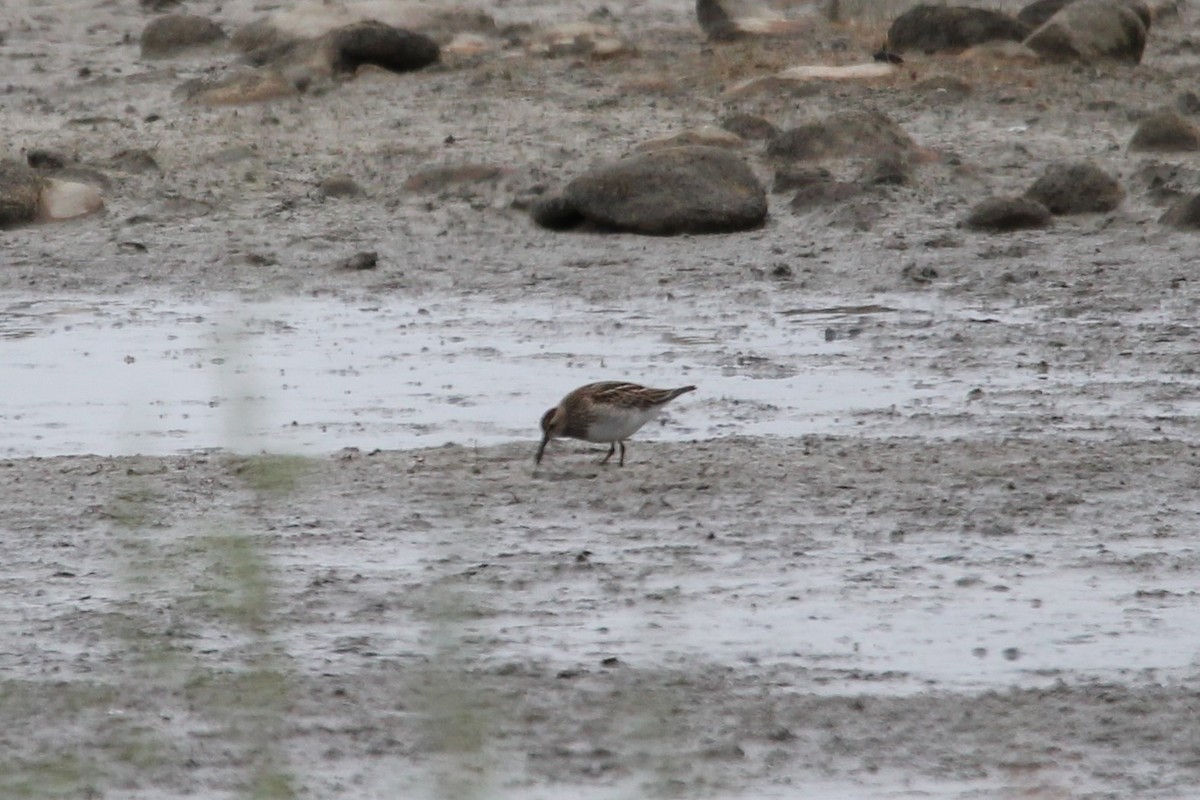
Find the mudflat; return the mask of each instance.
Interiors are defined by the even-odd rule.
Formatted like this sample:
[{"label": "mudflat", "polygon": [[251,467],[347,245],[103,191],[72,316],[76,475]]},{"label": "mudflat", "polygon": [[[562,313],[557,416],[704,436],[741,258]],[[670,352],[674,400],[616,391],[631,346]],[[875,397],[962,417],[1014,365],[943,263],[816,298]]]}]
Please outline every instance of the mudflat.
[{"label": "mudflat", "polygon": [[[1197,784],[1197,525],[1200,519],[1193,235],[1159,224],[1164,207],[1198,185],[1195,154],[1128,152],[1138,120],[1194,90],[1195,54],[1189,10],[1155,21],[1142,65],[1093,68],[913,55],[887,80],[777,82],[746,90],[745,81],[798,65],[864,61],[884,22],[836,25],[814,20],[808,34],[706,44],[687,3],[519,3],[482,10],[522,33],[587,19],[610,26],[629,47],[605,58],[503,46],[400,76],[371,69],[313,93],[256,104],[205,108],[178,97],[178,86],[235,57],[219,48],[145,61],[135,42],[149,15],[135,5],[8,3],[2,13],[7,156],[48,148],[76,162],[69,179],[104,183],[102,215],[0,231],[0,559],[0,795],[15,797],[873,797],[1187,798]],[[912,182],[817,207],[791,208],[792,191],[773,191],[764,227],[735,235],[661,237],[542,230],[527,215],[531,200],[644,142],[749,114],[784,129],[846,108],[885,112],[921,147]],[[630,440],[625,467],[598,464],[607,448],[556,440],[535,470],[539,415],[574,385],[610,378],[699,387]],[[961,224],[977,200],[1023,192],[1051,162],[1090,160],[1118,178],[1127,194],[1115,212],[1055,217],[1048,228],[995,235]],[[188,7],[232,30],[273,9],[235,2]],[[776,176],[763,142],[748,137],[738,150],[769,188]],[[836,179],[860,174],[863,158],[823,162]],[[334,197],[326,180],[346,175],[362,194]]]}]

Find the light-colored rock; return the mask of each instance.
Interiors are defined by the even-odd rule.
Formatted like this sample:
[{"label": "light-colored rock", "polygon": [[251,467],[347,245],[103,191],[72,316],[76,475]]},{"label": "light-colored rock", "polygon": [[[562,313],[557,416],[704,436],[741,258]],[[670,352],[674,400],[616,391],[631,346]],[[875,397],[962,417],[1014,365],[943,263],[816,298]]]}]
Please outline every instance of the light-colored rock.
[{"label": "light-colored rock", "polygon": [[87,215],[103,209],[104,205],[100,190],[92,185],[54,179],[48,179],[41,193],[37,217],[38,221],[59,221]]},{"label": "light-colored rock", "polygon": [[530,54],[548,57],[567,56],[589,56],[599,58],[612,57],[632,50],[630,45],[618,35],[614,29],[608,26],[589,22],[572,22],[553,26],[543,31],[526,45],[526,49]]},{"label": "light-colored rock", "polygon": [[640,152],[644,152],[688,145],[694,145],[732,149],[743,147],[746,143],[741,137],[729,131],[713,126],[704,126],[699,128],[688,130],[669,136],[648,140],[639,144],[635,149]]},{"label": "light-colored rock", "polygon": [[1108,61],[1116,61],[1136,64],[1140,63],[1147,39],[1147,28],[1144,20],[1150,18],[1145,6],[1130,0],[1076,0],[1055,14],[1025,40],[1025,44],[1049,61],[1094,63]]},{"label": "light-colored rock", "polygon": [[798,65],[787,68],[771,75],[755,77],[735,84],[723,91],[723,98],[730,99],[749,95],[759,92],[775,90],[785,85],[813,81],[869,81],[890,80],[899,73],[899,66],[884,62],[871,62],[848,65]]}]

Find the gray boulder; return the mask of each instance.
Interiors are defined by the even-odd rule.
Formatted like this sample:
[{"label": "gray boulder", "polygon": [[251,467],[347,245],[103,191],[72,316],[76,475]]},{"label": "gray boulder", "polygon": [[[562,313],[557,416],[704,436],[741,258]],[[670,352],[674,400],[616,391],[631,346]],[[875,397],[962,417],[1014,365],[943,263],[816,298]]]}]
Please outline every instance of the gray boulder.
[{"label": "gray boulder", "polygon": [[1183,230],[1200,230],[1200,194],[1192,194],[1178,201],[1161,216],[1160,223]]},{"label": "gray boulder", "polygon": [[531,212],[535,221],[544,227],[562,230],[587,222],[602,229],[657,235],[724,233],[754,228],[764,223],[768,208],[765,190],[749,167],[738,157],[725,149],[701,146],[685,146],[644,152],[594,169],[572,180],[561,194],[537,202]]},{"label": "gray boulder", "polygon": [[1063,7],[1024,41],[1026,45],[1048,61],[1093,63],[1107,61],[1114,61],[1139,64],[1146,45],[1149,15],[1145,5],[1135,0],[1077,0]]},{"label": "gray boulder", "polygon": [[1091,162],[1052,163],[1026,192],[1025,197],[1039,202],[1054,214],[1100,213],[1112,211],[1118,207],[1124,196],[1124,191],[1116,179]]},{"label": "gray boulder", "polygon": [[1153,152],[1188,152],[1200,150],[1200,129],[1195,124],[1172,109],[1163,109],[1144,118],[1136,130],[1129,144],[1130,151]]},{"label": "gray boulder", "polygon": [[1023,197],[993,197],[982,201],[973,207],[966,221],[967,226],[974,229],[995,232],[1005,232],[1033,228],[1040,228],[1049,225],[1051,221],[1050,211],[1038,201]]},{"label": "gray boulder", "polygon": [[888,46],[895,52],[914,50],[930,53],[949,50],[960,50],[994,40],[1022,41],[1032,29],[1009,15],[987,9],[952,6],[919,5],[903,13],[893,21],[887,36]]}]

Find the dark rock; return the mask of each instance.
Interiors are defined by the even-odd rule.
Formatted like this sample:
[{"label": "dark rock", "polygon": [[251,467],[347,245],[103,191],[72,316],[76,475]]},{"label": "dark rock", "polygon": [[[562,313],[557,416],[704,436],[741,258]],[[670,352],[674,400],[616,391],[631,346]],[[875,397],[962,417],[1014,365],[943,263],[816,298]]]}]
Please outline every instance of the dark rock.
[{"label": "dark rock", "polygon": [[184,14],[173,14],[153,18],[144,28],[141,38],[141,56],[155,58],[172,56],[185,49],[215,43],[225,39],[225,34],[221,27],[211,20],[200,16]]},{"label": "dark rock", "polygon": [[780,133],[778,128],[765,118],[756,115],[746,114],[734,114],[723,118],[720,122],[720,127],[746,140],[769,140]]},{"label": "dark rock", "polygon": [[939,274],[934,267],[927,265],[919,265],[914,262],[906,265],[901,271],[901,276],[911,282],[918,284],[926,284],[930,283],[938,278]]},{"label": "dark rock", "polygon": [[749,167],[737,156],[721,148],[698,146],[685,146],[641,153],[595,169],[569,182],[560,199],[537,204],[534,210],[534,219],[547,227],[561,227],[574,219],[576,213],[600,228],[654,235],[719,233],[750,229],[763,224],[768,209],[765,191]]},{"label": "dark rock", "polygon": [[32,168],[14,160],[0,158],[0,229],[33,221],[37,215],[40,196],[45,186],[45,180]]},{"label": "dark rock", "polygon": [[327,177],[320,182],[318,189],[322,196],[326,198],[346,198],[359,196],[363,194],[363,190],[355,180],[347,175],[339,174]]},{"label": "dark rock", "polygon": [[1129,144],[1129,151],[1152,152],[1183,152],[1200,150],[1200,130],[1196,125],[1173,110],[1165,109],[1144,118],[1136,130]]},{"label": "dark rock", "polygon": [[537,199],[530,207],[530,214],[535,223],[542,227],[552,230],[568,230],[582,225],[586,220],[584,215],[564,197],[560,196]]},{"label": "dark rock", "polygon": [[696,0],[696,14],[699,25],[709,41],[730,41],[740,37],[741,33],[735,23],[722,6],[720,0]]},{"label": "dark rock", "polygon": [[1035,200],[1024,197],[993,197],[978,203],[971,211],[966,221],[967,226],[974,229],[1001,232],[1044,227],[1051,222],[1051,212],[1043,205]]},{"label": "dark rock", "polygon": [[342,261],[337,268],[343,270],[361,271],[362,270],[375,269],[378,264],[378,253],[375,251],[361,251]]},{"label": "dark rock", "polygon": [[1027,198],[1038,201],[1054,214],[1101,213],[1116,210],[1124,196],[1124,191],[1116,179],[1091,162],[1051,163],[1025,194]]},{"label": "dark rock", "polygon": [[182,0],[139,0],[140,7],[145,11],[156,13],[165,11],[178,6],[182,4]]},{"label": "dark rock", "polygon": [[884,114],[873,111],[847,111],[833,114],[825,119],[785,131],[770,141],[767,152],[770,157],[779,160],[807,160],[858,155],[873,155],[889,150],[910,151],[915,149],[915,143],[900,127]]},{"label": "dark rock", "polygon": [[26,155],[26,162],[32,169],[53,171],[62,169],[69,163],[73,163],[74,159],[61,152],[40,148],[35,148],[28,151]]},{"label": "dark rock", "polygon": [[439,57],[439,47],[433,40],[424,35],[392,27],[379,22],[367,21],[346,26],[330,32],[323,37],[323,42],[331,56],[331,68],[334,73],[352,73],[365,63],[396,72],[404,72],[419,69],[436,62]]},{"label": "dark rock", "polygon": [[1180,200],[1161,216],[1159,222],[1166,225],[1185,230],[1200,230],[1200,194],[1194,194]]},{"label": "dark rock", "polygon": [[950,50],[960,50],[989,41],[1000,40],[1020,41],[1029,35],[1031,28],[1006,14],[986,9],[968,7],[919,5],[905,12],[895,19],[888,32],[888,46],[895,51],[917,50],[929,53]]},{"label": "dark rock", "polygon": [[1027,25],[1031,31],[1039,27],[1074,0],[1036,0],[1024,7],[1017,13],[1017,19]]},{"label": "dark rock", "polygon": [[1116,61],[1136,64],[1140,62],[1146,44],[1148,11],[1145,6],[1135,0],[1076,0],[1060,10],[1026,39],[1025,44],[1047,61],[1095,63],[1106,61]]}]

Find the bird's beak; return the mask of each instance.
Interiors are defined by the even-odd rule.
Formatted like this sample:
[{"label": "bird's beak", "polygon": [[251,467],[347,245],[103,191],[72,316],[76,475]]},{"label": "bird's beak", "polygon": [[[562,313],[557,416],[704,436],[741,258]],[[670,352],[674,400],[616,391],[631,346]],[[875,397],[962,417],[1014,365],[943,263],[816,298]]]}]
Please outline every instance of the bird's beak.
[{"label": "bird's beak", "polygon": [[535,464],[539,464],[543,457],[544,452],[551,437],[547,434],[543,439],[537,451],[535,459]]}]

